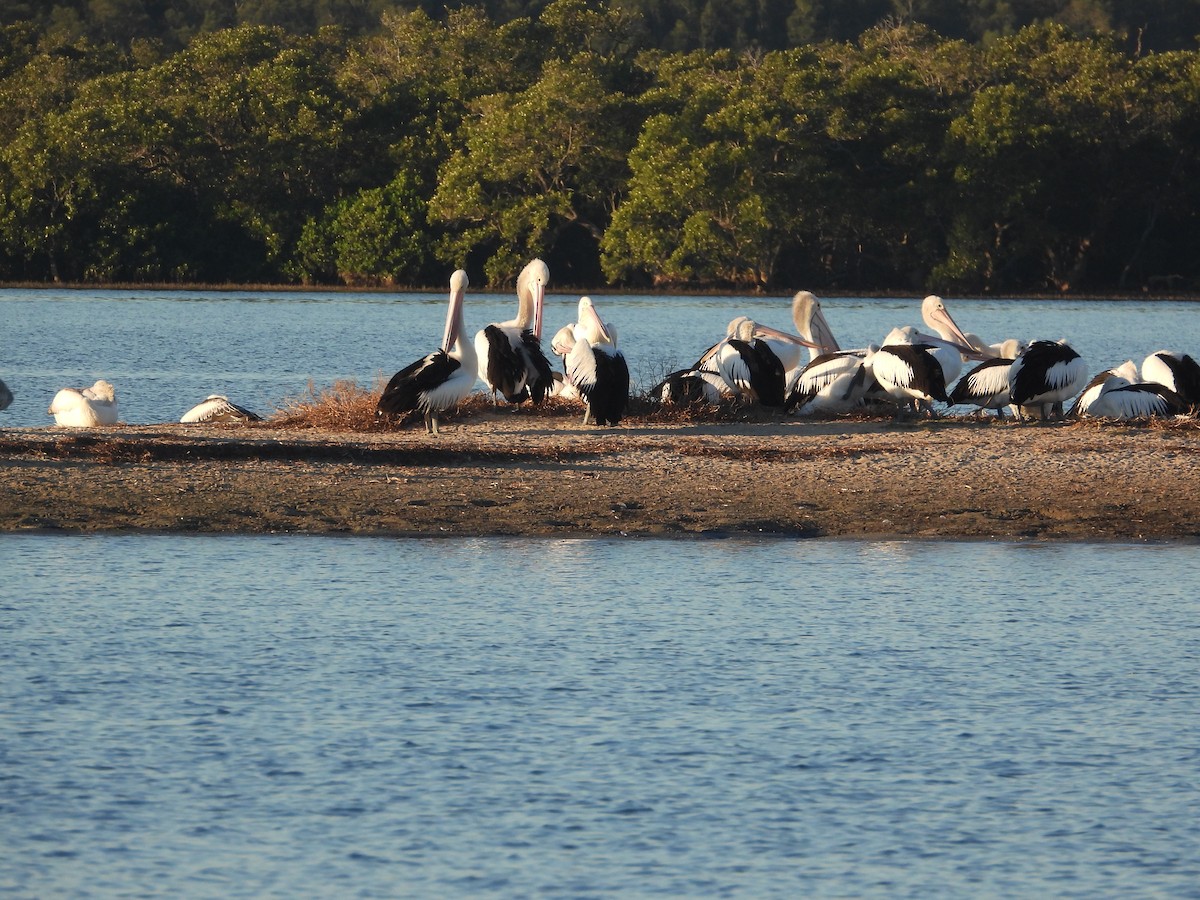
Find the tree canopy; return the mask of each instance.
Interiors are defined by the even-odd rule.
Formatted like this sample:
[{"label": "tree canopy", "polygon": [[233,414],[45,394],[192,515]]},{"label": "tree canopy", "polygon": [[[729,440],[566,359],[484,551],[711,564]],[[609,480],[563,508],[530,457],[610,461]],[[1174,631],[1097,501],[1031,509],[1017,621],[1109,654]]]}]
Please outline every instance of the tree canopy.
[{"label": "tree canopy", "polygon": [[1057,20],[1020,25],[1030,4],[904,2],[797,0],[788,6],[557,0],[532,9],[509,3],[447,9],[382,2],[141,2],[30,4],[1,0],[0,102],[0,279],[11,281],[434,284],[460,265],[503,285],[535,254],[548,259],[560,284],[732,286],[754,289],[1028,291],[1199,289],[1200,51],[1181,31],[1200,4],[1063,3]]}]

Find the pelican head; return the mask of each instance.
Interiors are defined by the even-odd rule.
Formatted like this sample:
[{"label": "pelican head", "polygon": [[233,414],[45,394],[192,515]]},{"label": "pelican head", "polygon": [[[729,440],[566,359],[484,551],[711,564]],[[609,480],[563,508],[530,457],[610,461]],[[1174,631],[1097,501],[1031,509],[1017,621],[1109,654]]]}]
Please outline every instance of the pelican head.
[{"label": "pelican head", "polygon": [[1138,369],[1134,361],[1130,359],[1119,365],[1108,370],[1115,376],[1125,379],[1130,384],[1137,382],[1139,379]]},{"label": "pelican head", "polygon": [[949,341],[978,352],[972,345],[971,341],[961,330],[949,313],[942,298],[935,295],[928,295],[922,303],[922,318],[925,324],[934,330],[944,340]]},{"label": "pelican head", "polygon": [[84,390],[83,395],[89,399],[109,403],[115,402],[115,390],[112,384],[104,380],[97,380],[91,387]]},{"label": "pelican head", "polygon": [[518,316],[518,326],[523,329],[532,327],[533,334],[540,339],[542,331],[542,314],[545,292],[550,276],[548,266],[540,259],[535,259],[526,265],[518,277],[517,284],[517,291],[519,307]]},{"label": "pelican head", "polygon": [[1014,338],[1004,340],[999,346],[997,358],[1004,359],[1015,359],[1024,351],[1024,343]]},{"label": "pelican head", "polygon": [[819,348],[822,353],[837,352],[840,348],[825,318],[819,301],[811,291],[801,290],[794,295],[792,305],[793,321],[799,334]]},{"label": "pelican head", "polygon": [[578,325],[591,344],[601,343],[615,345],[615,340],[612,336],[608,327],[600,318],[591,299],[585,296],[580,299],[578,306]]},{"label": "pelican head", "polygon": [[554,336],[551,343],[552,351],[558,356],[565,356],[569,354],[575,342],[574,325],[566,325],[559,329]]}]

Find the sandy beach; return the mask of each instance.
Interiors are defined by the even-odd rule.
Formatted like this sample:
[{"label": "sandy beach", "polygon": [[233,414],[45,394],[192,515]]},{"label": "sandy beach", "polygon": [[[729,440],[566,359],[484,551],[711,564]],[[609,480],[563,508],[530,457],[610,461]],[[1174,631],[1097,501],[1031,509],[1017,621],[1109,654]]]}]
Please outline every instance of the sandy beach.
[{"label": "sandy beach", "polygon": [[415,536],[538,535],[881,537],[1192,541],[1200,537],[1200,429],[1191,421],[1152,427],[1113,423],[1019,424],[956,417],[905,424],[867,419],[812,421],[793,419],[667,424],[630,418],[616,428],[583,427],[575,417],[523,409],[476,412],[449,420],[438,437],[417,428],[364,433],[282,429],[267,423],[237,426],[142,425],[80,431],[55,427],[0,430],[0,528],[5,531],[299,533]]}]

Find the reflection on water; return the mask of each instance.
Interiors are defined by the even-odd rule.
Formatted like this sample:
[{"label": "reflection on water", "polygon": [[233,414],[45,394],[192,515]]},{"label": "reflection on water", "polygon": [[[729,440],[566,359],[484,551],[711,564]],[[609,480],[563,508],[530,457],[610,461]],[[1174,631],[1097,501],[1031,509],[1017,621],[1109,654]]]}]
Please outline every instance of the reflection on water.
[{"label": "reflection on water", "polygon": [[[0,417],[0,425],[30,427],[50,424],[46,409],[58,388],[87,386],[102,376],[116,385],[123,421],[134,424],[176,421],[183,412],[211,393],[221,393],[264,414],[305,393],[310,380],[318,389],[347,378],[367,387],[433,349],[442,334],[447,293],[301,293],[26,290],[0,290],[5,343],[0,376],[16,392],[17,402]],[[948,304],[962,327],[994,342],[1008,337],[1068,339],[1096,371],[1167,347],[1195,353],[1200,342],[1194,304],[1171,302],[950,300]],[[731,318],[742,313],[774,327],[791,330],[790,297],[601,295],[596,298],[604,317],[618,328],[636,389],[645,389],[674,368],[689,365],[722,334]],[[864,346],[883,337],[895,325],[920,324],[920,298],[831,298],[822,298],[826,317],[843,347]],[[471,291],[465,308],[468,332],[515,315],[514,294]],[[578,296],[553,293],[546,298],[545,327],[547,335],[575,319]]]},{"label": "reflection on water", "polygon": [[0,610],[0,840],[7,849],[0,886],[7,896],[595,896],[1191,896],[1198,881],[1196,797],[1200,555],[1195,547],[824,541],[410,540],[278,537],[0,535],[6,578]]}]

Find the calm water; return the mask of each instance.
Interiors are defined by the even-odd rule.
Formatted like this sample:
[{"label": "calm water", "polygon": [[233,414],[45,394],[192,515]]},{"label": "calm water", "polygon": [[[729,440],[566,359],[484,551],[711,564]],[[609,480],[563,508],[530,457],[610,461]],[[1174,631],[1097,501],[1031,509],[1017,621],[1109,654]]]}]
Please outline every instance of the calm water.
[{"label": "calm water", "polygon": [[[0,290],[0,376],[18,397],[10,409],[0,414],[0,426],[36,427],[52,423],[45,410],[58,388],[87,386],[101,376],[115,384],[123,420],[132,424],[171,422],[209,393],[222,393],[265,414],[304,394],[310,381],[319,389],[346,378],[367,387],[437,347],[444,323],[446,291],[426,294],[79,291],[45,290]],[[1068,339],[1096,371],[1165,348],[1200,353],[1199,306],[1183,302],[947,300],[960,326],[993,342],[1006,337]],[[769,325],[791,330],[790,297],[669,297],[621,295],[597,297],[600,313],[618,329],[636,387],[647,388],[668,371],[692,363],[699,353],[722,335],[730,318],[743,313]],[[920,297],[889,299],[822,298],[826,316],[843,347],[862,346],[881,339],[894,325],[920,324]],[[516,315],[515,295],[468,292],[467,331]],[[545,314],[545,339],[575,318],[578,296],[550,293]]]},{"label": "calm water", "polygon": [[557,541],[0,535],[0,893],[7,897],[644,897],[1200,897],[1200,556],[1194,547],[964,543]]}]

